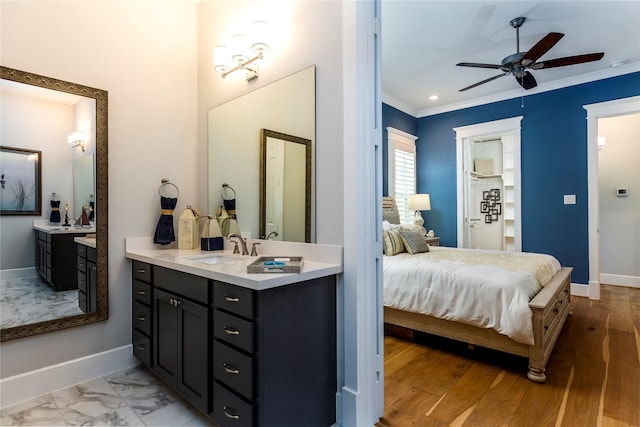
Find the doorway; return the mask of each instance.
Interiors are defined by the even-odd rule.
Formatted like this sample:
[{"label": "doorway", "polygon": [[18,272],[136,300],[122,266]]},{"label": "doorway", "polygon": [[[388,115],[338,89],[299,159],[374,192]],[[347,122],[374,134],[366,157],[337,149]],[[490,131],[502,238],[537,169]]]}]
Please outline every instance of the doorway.
[{"label": "doorway", "polygon": [[600,235],[599,231],[600,213],[599,205],[600,201],[599,190],[598,167],[598,121],[602,118],[621,116],[627,114],[640,113],[640,96],[620,99],[582,106],[587,112],[587,157],[588,179],[588,198],[589,258],[589,280],[588,295],[581,294],[592,299],[600,299]]},{"label": "doorway", "polygon": [[456,128],[457,175],[458,247],[468,248],[513,251],[521,251],[520,189],[520,124],[522,116],[513,118]]}]

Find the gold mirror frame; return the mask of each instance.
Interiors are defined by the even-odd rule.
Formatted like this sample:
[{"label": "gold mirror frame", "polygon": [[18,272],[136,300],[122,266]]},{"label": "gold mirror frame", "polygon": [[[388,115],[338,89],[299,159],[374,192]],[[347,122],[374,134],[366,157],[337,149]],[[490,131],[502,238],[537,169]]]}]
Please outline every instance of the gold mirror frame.
[{"label": "gold mirror frame", "polygon": [[0,67],[0,78],[16,82],[72,94],[94,99],[96,103],[96,192],[95,198],[96,208],[96,244],[97,258],[96,265],[97,269],[96,278],[96,311],[62,318],[7,328],[0,330],[0,341],[6,341],[45,333],[106,320],[108,316],[108,91],[77,84],[1,66]]},{"label": "gold mirror frame", "polygon": [[282,133],[265,129],[261,129],[260,152],[260,209],[259,232],[260,238],[266,238],[266,167],[267,145],[267,138],[273,138],[295,143],[301,144],[305,146],[305,220],[304,218],[305,227],[304,234],[306,243],[311,243],[311,181],[312,155],[311,140]]}]

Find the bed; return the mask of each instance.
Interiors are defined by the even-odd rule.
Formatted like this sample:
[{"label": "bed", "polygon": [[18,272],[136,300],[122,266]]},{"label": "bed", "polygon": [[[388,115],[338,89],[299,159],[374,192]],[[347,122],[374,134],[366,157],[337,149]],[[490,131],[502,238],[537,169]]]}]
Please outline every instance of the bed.
[{"label": "bed", "polygon": [[[424,251],[419,241],[411,242],[417,232],[398,228],[399,220],[394,200],[384,197],[383,205],[385,251],[384,262],[384,320],[386,324],[428,333],[529,358],[527,377],[532,381],[542,383],[546,382],[545,367],[571,309],[570,300],[571,268],[560,266],[557,260],[549,255],[432,247]],[[402,230],[401,240],[396,242],[397,249],[390,242],[400,234],[392,230]],[[409,253],[402,250],[404,244]]]}]

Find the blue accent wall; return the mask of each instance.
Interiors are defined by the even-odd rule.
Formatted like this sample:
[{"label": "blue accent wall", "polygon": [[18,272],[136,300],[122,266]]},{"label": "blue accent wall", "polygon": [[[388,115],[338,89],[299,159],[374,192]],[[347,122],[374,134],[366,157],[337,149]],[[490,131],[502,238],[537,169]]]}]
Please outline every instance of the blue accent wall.
[{"label": "blue accent wall", "polygon": [[[573,267],[572,282],[588,284],[588,194],[587,171],[587,128],[586,111],[583,105],[640,95],[640,73],[633,73],[524,97],[524,108],[521,107],[522,98],[508,100],[417,119],[417,127],[415,135],[419,137],[417,148],[417,192],[430,194],[432,210],[422,213],[427,227],[435,230],[444,246],[457,246],[456,143],[453,128],[524,115],[521,132],[522,232],[522,251],[548,253],[554,255],[562,265]],[[578,202],[574,205],[563,205],[564,194],[575,194]],[[383,123],[387,122],[385,115],[390,109],[383,106]]]},{"label": "blue accent wall", "polygon": [[387,146],[388,136],[387,127],[392,127],[413,135],[417,135],[417,122],[416,118],[395,108],[383,103],[382,108],[382,121],[383,127],[382,138],[382,158],[383,180],[383,195],[388,197],[388,144]]}]

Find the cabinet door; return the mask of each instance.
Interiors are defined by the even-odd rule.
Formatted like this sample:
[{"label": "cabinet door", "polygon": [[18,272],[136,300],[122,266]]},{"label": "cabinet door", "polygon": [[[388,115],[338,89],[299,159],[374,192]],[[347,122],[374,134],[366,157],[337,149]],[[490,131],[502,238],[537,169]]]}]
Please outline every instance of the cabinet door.
[{"label": "cabinet door", "polygon": [[178,314],[175,302],[177,298],[172,294],[156,289],[154,295],[153,315],[154,323],[153,331],[154,335],[153,345],[154,363],[153,370],[168,383],[175,387],[177,384],[178,362]]},{"label": "cabinet door", "polygon": [[208,399],[209,393],[209,366],[208,307],[193,303],[183,298],[156,288],[154,292],[154,361],[153,370],[193,404],[205,412],[209,411]]},{"label": "cabinet door", "polygon": [[95,312],[97,309],[97,284],[97,268],[95,263],[87,260],[87,272],[86,276],[87,284],[87,307],[90,312]]},{"label": "cabinet door", "polygon": [[178,357],[180,370],[178,377],[178,391],[182,394],[197,407],[207,413],[209,409],[208,400],[210,383],[209,364],[209,347],[208,328],[209,322],[208,318],[209,312],[208,307],[200,305],[178,298],[178,316],[179,346]]}]

